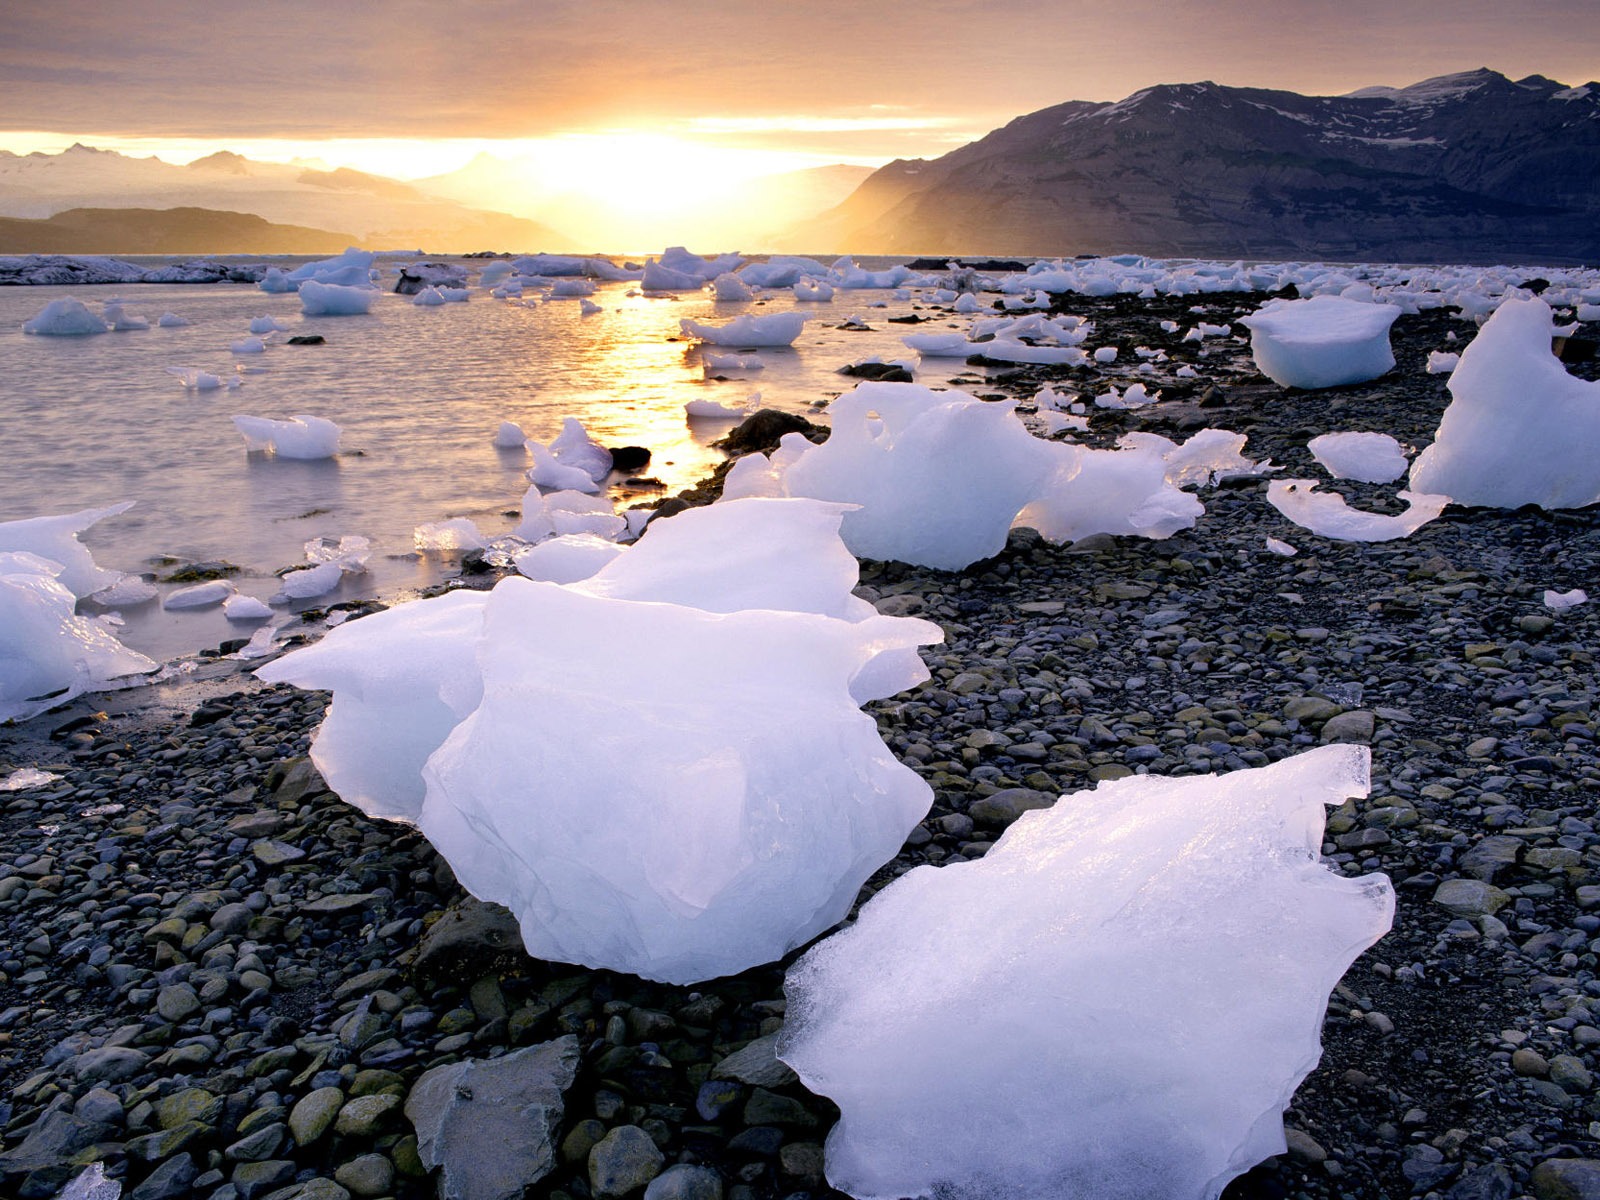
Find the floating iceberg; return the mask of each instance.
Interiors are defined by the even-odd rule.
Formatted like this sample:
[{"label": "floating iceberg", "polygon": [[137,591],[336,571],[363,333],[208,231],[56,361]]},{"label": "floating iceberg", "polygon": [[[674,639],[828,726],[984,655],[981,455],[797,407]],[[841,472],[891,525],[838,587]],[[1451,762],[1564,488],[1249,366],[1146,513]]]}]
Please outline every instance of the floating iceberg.
[{"label": "floating iceberg", "polygon": [[574,489],[589,492],[598,492],[601,488],[588,471],[578,466],[563,464],[557,460],[548,447],[530,438],[525,444],[534,463],[525,474],[530,482],[542,488],[559,489]]},{"label": "floating iceberg", "polygon": [[1239,322],[1252,330],[1251,349],[1259,370],[1279,386],[1313,389],[1346,385],[1376,378],[1395,366],[1388,331],[1401,310],[1397,306],[1346,299],[1335,296],[1317,296],[1304,300],[1273,300]]},{"label": "floating iceberg", "polygon": [[659,292],[697,290],[701,288],[706,281],[702,275],[688,271],[676,270],[654,259],[647,259],[640,283],[641,288],[648,292]]},{"label": "floating iceberg", "polygon": [[1395,901],[1387,877],[1343,878],[1318,862],[1327,805],[1368,794],[1369,751],[1342,745],[1316,749],[1266,768],[1186,778],[1133,777],[1061,798],[1052,809],[1024,814],[981,860],[938,868],[918,867],[877,893],[852,927],[812,948],[787,974],[788,1015],[777,1050],[809,1087],[834,1099],[843,1115],[826,1142],[829,1183],[857,1197],[949,1197],[953,1200],[1213,1200],[1231,1178],[1286,1148],[1280,1114],[1320,1056],[1319,1034],[1329,993],[1355,957],[1389,930]]},{"label": "floating iceberg", "polygon": [[806,303],[824,303],[834,300],[835,288],[823,280],[815,279],[803,279],[793,284],[792,291],[795,301]]},{"label": "floating iceberg", "polygon": [[191,322],[186,318],[171,312],[164,312],[157,321],[158,327],[167,328],[177,328],[190,326]]},{"label": "floating iceberg", "polygon": [[697,399],[685,402],[684,407],[686,418],[693,420],[739,421],[749,417],[754,410],[753,406],[726,406],[717,401],[706,399]]},{"label": "floating iceberg", "polygon": [[739,276],[731,272],[726,272],[717,276],[712,282],[714,300],[720,301],[747,301],[753,299],[755,293]]},{"label": "floating iceberg", "polygon": [[253,336],[234,341],[230,345],[231,352],[237,354],[248,354],[263,353],[266,349],[264,340],[260,337]]},{"label": "floating iceberg", "polygon": [[586,472],[594,482],[603,481],[611,471],[613,459],[610,451],[589,437],[581,422],[576,418],[568,417],[563,420],[562,432],[549,444],[549,449],[555,460],[565,466],[578,468]]},{"label": "floating iceberg", "polygon": [[373,253],[350,247],[340,256],[305,264],[287,273],[276,267],[269,267],[258,285],[263,292],[284,293],[302,290],[306,282],[351,287],[371,288],[371,268],[376,257]]},{"label": "floating iceberg", "polygon": [[110,331],[107,322],[92,312],[81,302],[71,297],[63,297],[49,302],[38,314],[23,323],[22,330],[25,334],[56,336],[75,336],[102,333]]},{"label": "floating iceberg", "polygon": [[1306,444],[1315,461],[1335,479],[1346,479],[1371,483],[1389,483],[1404,476],[1409,464],[1399,443],[1387,434],[1368,432],[1340,432],[1318,435]]},{"label": "floating iceberg", "polygon": [[76,597],[81,599],[115,585],[124,578],[123,573],[99,567],[88,548],[81,543],[80,535],[101,520],[118,515],[132,508],[135,502],[130,500],[102,508],[87,509],[68,514],[32,518],[0,523],[0,553],[19,552],[31,554],[56,565],[53,577]]},{"label": "floating iceberg", "polygon": [[182,387],[188,390],[204,391],[240,386],[241,381],[235,378],[226,381],[216,375],[198,368],[169,366],[165,370],[178,379]]},{"label": "floating iceberg", "polygon": [[264,334],[287,331],[290,325],[269,315],[265,315],[251,319],[248,331],[252,334]]},{"label": "floating iceberg", "polygon": [[684,606],[603,598],[514,577],[495,587],[485,607],[481,645],[482,701],[427,761],[421,827],[471,893],[503,903],[518,915],[527,949],[537,957],[629,972],[678,985],[731,973],[781,956],[844,918],[864,878],[894,854],[932,801],[928,786],[893,757],[847,691],[848,680],[876,654],[938,639],[937,628],[906,618],[875,617],[854,624],[811,614],[758,610],[713,614]]},{"label": "floating iceberg", "polygon": [[113,331],[143,331],[150,329],[150,323],[147,319],[127,311],[124,302],[114,300],[105,302],[103,313],[104,318]]},{"label": "floating iceberg", "polygon": [[800,334],[807,319],[806,315],[790,312],[780,312],[762,316],[748,315],[739,317],[723,325],[713,325],[686,318],[680,321],[680,328],[683,335],[711,344],[735,347],[790,347]]},{"label": "floating iceberg", "polygon": [[299,292],[303,314],[308,315],[356,315],[368,313],[379,297],[379,292],[367,286],[334,284],[308,280],[300,285]]},{"label": "floating iceberg", "polygon": [[272,452],[279,458],[309,460],[331,458],[339,452],[341,428],[332,421],[314,416],[295,416],[288,420],[236,415],[232,421],[245,440],[248,452]]},{"label": "floating iceberg", "polygon": [[183,611],[210,607],[223,603],[236,592],[235,585],[227,579],[218,579],[195,584],[175,590],[166,596],[162,604],[163,609],[171,611]]},{"label": "floating iceberg", "polygon": [[25,720],[81,694],[128,676],[156,671],[157,663],[123,646],[103,621],[75,615],[76,595],[60,581],[61,564],[21,550],[0,552],[0,695],[0,722]]},{"label": "floating iceberg", "polygon": [[1364,542],[1382,542],[1404,538],[1439,516],[1452,499],[1448,496],[1400,491],[1397,495],[1408,503],[1407,512],[1397,515],[1382,515],[1351,508],[1339,493],[1316,493],[1317,482],[1309,480],[1279,480],[1269,483],[1267,498],[1269,503],[1291,521],[1315,534],[1337,540]]},{"label": "floating iceberg", "polygon": [[1464,351],[1448,383],[1452,398],[1433,441],[1413,463],[1409,482],[1414,489],[1447,495],[1458,504],[1510,508],[1532,503],[1547,509],[1581,508],[1600,501],[1600,460],[1593,451],[1600,434],[1600,382],[1583,381],[1569,374],[1551,351],[1554,316],[1542,299],[1507,298]]},{"label": "floating iceberg", "polygon": [[222,607],[223,614],[227,620],[241,622],[267,619],[273,615],[273,610],[269,605],[255,597],[242,594],[235,594],[224,601]]},{"label": "floating iceberg", "polygon": [[509,421],[500,423],[493,440],[494,447],[501,449],[523,449],[526,441],[526,435],[518,424]]}]

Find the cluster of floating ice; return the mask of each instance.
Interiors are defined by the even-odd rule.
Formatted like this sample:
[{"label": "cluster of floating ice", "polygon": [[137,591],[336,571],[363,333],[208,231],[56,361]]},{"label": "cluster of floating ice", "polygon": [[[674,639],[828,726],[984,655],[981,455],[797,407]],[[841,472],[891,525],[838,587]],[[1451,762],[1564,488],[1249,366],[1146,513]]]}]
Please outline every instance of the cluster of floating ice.
[{"label": "cluster of floating ice", "polygon": [[369,813],[417,822],[473,894],[504,903],[517,914],[532,954],[684,983],[733,972],[779,956],[842,919],[866,875],[893,854],[932,800],[927,787],[888,752],[851,690],[883,695],[926,678],[914,648],[943,636],[928,622],[878,616],[851,595],[855,562],[837,541],[838,505],[754,501],[661,521],[644,540],[572,588],[512,577],[488,593],[457,593],[396,608],[351,624],[261,670],[264,679],[332,689],[335,697],[311,752],[332,787]]},{"label": "cluster of floating ice", "polygon": [[1117,1200],[1217,1196],[1229,1179],[1286,1148],[1281,1112],[1320,1056],[1319,1032],[1329,992],[1357,955],[1388,931],[1395,901],[1387,877],[1343,878],[1318,862],[1327,805],[1368,793],[1367,748],[1330,745],[1261,769],[1186,778],[1133,777],[1060,798],[1052,809],[1024,814],[980,861],[910,870],[867,902],[854,926],[813,947],[788,973],[780,1057],[843,1111],[825,1147],[828,1182],[857,1197],[939,1196]]},{"label": "cluster of floating ice", "polygon": [[258,286],[263,292],[274,293],[303,292],[305,284],[372,290],[373,265],[377,255],[372,252],[352,247],[336,257],[305,264],[286,273],[276,266],[269,268]]}]

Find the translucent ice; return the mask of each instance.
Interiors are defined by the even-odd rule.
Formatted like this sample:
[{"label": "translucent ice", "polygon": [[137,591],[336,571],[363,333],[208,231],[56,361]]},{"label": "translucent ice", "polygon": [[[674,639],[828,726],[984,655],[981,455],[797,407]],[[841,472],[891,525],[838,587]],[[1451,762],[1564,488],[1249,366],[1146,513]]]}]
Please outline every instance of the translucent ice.
[{"label": "translucent ice", "polygon": [[1252,330],[1252,354],[1260,371],[1280,386],[1313,389],[1344,385],[1377,378],[1395,366],[1388,331],[1401,310],[1394,305],[1370,303],[1333,296],[1318,296],[1304,300],[1273,300],[1239,322]]},{"label": "translucent ice", "polygon": [[1551,351],[1552,311],[1540,298],[1507,298],[1463,353],[1447,384],[1452,396],[1432,444],[1414,461],[1409,480],[1413,488],[1447,495],[1459,504],[1511,508],[1532,503],[1547,509],[1581,508],[1600,501],[1600,462],[1593,450],[1600,433],[1600,384],[1572,377]]},{"label": "translucent ice", "polygon": [[528,480],[541,488],[564,489],[575,489],[590,492],[599,492],[600,486],[588,471],[582,467],[559,462],[549,448],[535,440],[530,439],[525,443],[533,463],[526,473]]},{"label": "translucent ice", "polygon": [[853,624],[811,614],[757,610],[715,614],[681,606],[610,599],[512,577],[489,594],[479,655],[484,699],[427,761],[421,827],[473,895],[503,903],[518,915],[527,948],[537,957],[613,969],[680,984],[728,974],[780,956],[843,918],[867,875],[892,856],[932,800],[927,785],[891,755],[846,688],[862,663],[884,651],[930,640],[926,623],[882,616]]},{"label": "translucent ice", "polygon": [[513,561],[519,573],[529,579],[560,584],[569,584],[588,579],[606,565],[624,553],[626,548],[607,538],[589,532],[568,532],[548,539],[515,554]]},{"label": "translucent ice", "polygon": [[175,590],[167,595],[163,601],[162,608],[172,611],[188,610],[210,607],[222,603],[235,593],[235,584],[225,579],[218,579],[195,584]]},{"label": "translucent ice", "polygon": [[611,452],[589,437],[582,424],[577,418],[568,417],[563,420],[562,432],[549,444],[549,450],[556,460],[563,465],[583,469],[595,483],[604,480],[612,468],[612,457]]},{"label": "translucent ice", "polygon": [[1016,516],[1015,525],[1032,527],[1050,541],[1071,542],[1096,534],[1138,536],[1158,540],[1193,526],[1206,509],[1201,501],[1168,482],[1168,466],[1162,448],[1155,445],[1103,451],[1059,444],[1059,466],[1044,488]]},{"label": "translucent ice", "polygon": [[1334,479],[1346,479],[1372,483],[1387,483],[1398,479],[1406,473],[1408,462],[1398,442],[1387,434],[1368,432],[1341,432],[1318,435],[1306,444],[1313,457]]},{"label": "translucent ice", "polygon": [[780,312],[761,316],[748,315],[739,317],[722,325],[713,325],[686,318],[680,321],[681,335],[716,345],[739,347],[790,347],[798,337],[807,319],[805,315],[791,312]]},{"label": "translucent ice", "polygon": [[1368,794],[1367,748],[1337,744],[1254,770],[1182,778],[1132,777],[1062,798],[1051,809],[1024,814],[980,861],[916,868],[877,893],[851,928],[822,942],[790,969],[780,1057],[843,1111],[825,1146],[828,1181],[858,1198],[945,1196],[954,1200],[1213,1200],[1231,1178],[1286,1148],[1280,1114],[1320,1056],[1319,1033],[1330,991],[1357,955],[1388,931],[1394,898],[1386,877],[1344,878],[1318,862],[1327,805]]},{"label": "translucent ice", "polygon": [[249,452],[270,452],[281,458],[310,460],[334,457],[338,453],[341,431],[337,424],[324,418],[300,415],[284,420],[236,415],[232,421],[245,440]]},{"label": "translucent ice", "polygon": [[425,552],[460,552],[486,549],[488,542],[470,518],[454,518],[416,526],[413,532],[414,549]]},{"label": "translucent ice", "polygon": [[1292,522],[1316,534],[1338,540],[1365,542],[1382,542],[1406,537],[1439,516],[1451,500],[1450,496],[1399,491],[1398,497],[1408,502],[1407,512],[1397,515],[1384,515],[1351,508],[1339,493],[1316,493],[1317,482],[1309,480],[1277,480],[1269,484],[1267,498],[1269,503]]},{"label": "translucent ice", "polygon": [[501,449],[522,449],[526,440],[526,435],[518,424],[509,421],[500,423],[493,440],[494,447]]},{"label": "translucent ice", "polygon": [[1587,603],[1589,598],[1586,592],[1580,588],[1575,588],[1565,592],[1559,592],[1548,589],[1543,592],[1542,600],[1546,607],[1559,611],[1575,607]]},{"label": "translucent ice", "polygon": [[155,671],[158,664],[122,645],[103,621],[75,615],[76,595],[60,581],[61,564],[24,551],[0,551],[0,722],[27,719],[77,695],[130,675]]},{"label": "translucent ice", "polygon": [[355,315],[368,313],[380,294],[376,290],[369,287],[357,285],[352,286],[308,280],[301,284],[299,291],[303,313],[307,315]]},{"label": "translucent ice", "polygon": [[92,312],[81,302],[71,297],[63,297],[51,301],[35,316],[22,324],[22,331],[28,334],[59,336],[74,336],[107,332],[110,327],[103,319]]},{"label": "translucent ice", "polygon": [[80,535],[101,520],[126,512],[136,503],[130,500],[102,508],[82,510],[68,514],[33,518],[0,523],[0,552],[25,552],[58,565],[55,578],[77,598],[83,598],[114,585],[123,578],[122,573],[97,566],[89,550],[80,540]]},{"label": "translucent ice", "polygon": [[729,272],[717,276],[712,282],[714,299],[718,301],[747,301],[752,299],[754,294],[750,287],[737,275]]},{"label": "translucent ice", "polygon": [[724,405],[717,401],[708,399],[698,399],[685,402],[684,409],[687,418],[693,420],[719,420],[738,421],[750,416],[752,410],[748,407]]}]

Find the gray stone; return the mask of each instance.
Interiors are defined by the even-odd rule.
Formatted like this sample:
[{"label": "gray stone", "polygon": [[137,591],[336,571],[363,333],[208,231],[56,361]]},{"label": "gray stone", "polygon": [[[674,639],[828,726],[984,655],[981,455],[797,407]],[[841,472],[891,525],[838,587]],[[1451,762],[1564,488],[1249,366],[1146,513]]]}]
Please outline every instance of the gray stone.
[{"label": "gray stone", "polygon": [[1325,743],[1370,743],[1374,734],[1376,719],[1372,712],[1365,710],[1355,710],[1334,715],[1325,722],[1320,733],[1320,740]]},{"label": "gray stone", "polygon": [[754,1090],[745,1106],[743,1114],[744,1123],[749,1126],[770,1125],[809,1128],[818,1125],[818,1119],[797,1100],[758,1087]]},{"label": "gray stone", "polygon": [[569,1035],[491,1060],[470,1060],[432,1068],[419,1078],[405,1101],[405,1111],[417,1132],[419,1158],[427,1169],[441,1168],[438,1193],[440,1200],[519,1200],[525,1189],[544,1177],[556,1164],[552,1139],[564,1112],[563,1093],[572,1085],[582,1055],[577,1037]]},{"label": "gray stone", "polygon": [[129,1047],[109,1046],[79,1054],[73,1060],[73,1071],[80,1082],[110,1083],[123,1081],[142,1071],[147,1065],[148,1060],[145,1054]]},{"label": "gray stone", "polygon": [[1539,1200],[1600,1200],[1600,1160],[1580,1159],[1549,1159],[1535,1167],[1531,1176],[1532,1193]]},{"label": "gray stone", "polygon": [[1285,718],[1310,723],[1325,721],[1343,712],[1341,706],[1323,697],[1313,696],[1300,696],[1289,699],[1284,705],[1282,711]]},{"label": "gray stone", "polygon": [[1027,811],[1048,808],[1054,804],[1057,798],[1054,794],[1027,788],[1008,788],[974,801],[968,807],[968,814],[975,823],[989,827],[1006,827]]},{"label": "gray stone", "polygon": [[394,1178],[394,1167],[384,1155],[373,1153],[360,1156],[338,1167],[334,1173],[335,1181],[355,1195],[362,1197],[382,1196],[390,1191]]},{"label": "gray stone", "polygon": [[228,934],[240,933],[246,929],[256,914],[253,910],[243,903],[231,903],[220,906],[211,916],[208,923],[211,930]]},{"label": "gray stone", "polygon": [[1434,892],[1433,901],[1459,917],[1474,917],[1493,914],[1512,899],[1501,889],[1481,880],[1457,878],[1443,881]]},{"label": "gray stone", "polygon": [[189,1153],[181,1153],[164,1161],[143,1181],[128,1194],[127,1200],[176,1200],[190,1195],[190,1186],[198,1174],[198,1169]]},{"label": "gray stone", "polygon": [[297,1144],[303,1147],[314,1143],[330,1129],[344,1103],[345,1096],[339,1087],[329,1086],[314,1090],[295,1104],[288,1118],[289,1128]]},{"label": "gray stone", "polygon": [[20,1145],[0,1155],[0,1173],[19,1173],[62,1164],[83,1149],[111,1136],[114,1132],[111,1126],[84,1118],[64,1109],[48,1109],[30,1126]]},{"label": "gray stone", "polygon": [[156,1001],[156,1010],[163,1019],[174,1024],[181,1022],[201,1008],[201,1003],[195,989],[188,983],[179,983],[163,987],[158,993]]},{"label": "gray stone", "polygon": [[733,1079],[753,1086],[780,1087],[797,1081],[799,1076],[776,1056],[777,1034],[770,1034],[754,1040],[738,1051],[717,1063],[712,1070],[712,1078]]},{"label": "gray stone", "polygon": [[718,1172],[708,1167],[685,1164],[678,1164],[668,1168],[649,1183],[644,1194],[644,1200],[723,1200],[723,1182]]},{"label": "gray stone", "polygon": [[1483,881],[1492,883],[1500,872],[1515,865],[1524,845],[1522,839],[1509,835],[1495,835],[1485,837],[1462,854],[1458,861],[1459,869],[1466,874]]},{"label": "gray stone", "polygon": [[214,1124],[222,1112],[224,1104],[222,1099],[201,1088],[184,1088],[154,1102],[154,1114],[158,1128],[165,1130],[175,1129],[190,1122],[197,1122],[208,1125]]},{"label": "gray stone", "polygon": [[1451,1187],[1445,1196],[1445,1200],[1509,1200],[1513,1192],[1513,1180],[1509,1170],[1497,1163],[1475,1168],[1466,1174]]},{"label": "gray stone", "polygon": [[297,847],[272,839],[263,839],[253,843],[250,848],[257,861],[262,865],[270,868],[290,864],[306,857],[306,853]]},{"label": "gray stone", "polygon": [[400,1106],[400,1098],[392,1094],[379,1094],[358,1097],[348,1100],[341,1109],[335,1121],[335,1132],[343,1136],[371,1136],[377,1133],[393,1111]]},{"label": "gray stone", "polygon": [[620,1197],[646,1185],[660,1173],[665,1160],[664,1156],[648,1133],[637,1125],[626,1125],[611,1130],[590,1152],[588,1166],[590,1189],[596,1197]]},{"label": "gray stone", "polygon": [[287,1160],[270,1160],[262,1162],[244,1162],[237,1165],[232,1173],[231,1182],[243,1200],[253,1200],[292,1181],[296,1173],[296,1164]]},{"label": "gray stone", "polygon": [[450,907],[425,933],[418,944],[415,968],[419,975],[432,978],[481,977],[505,957],[525,955],[519,923],[510,912],[498,904],[486,903],[469,897]]},{"label": "gray stone", "polygon": [[344,1187],[330,1179],[324,1178],[315,1178],[270,1193],[261,1200],[350,1200],[350,1192]]}]

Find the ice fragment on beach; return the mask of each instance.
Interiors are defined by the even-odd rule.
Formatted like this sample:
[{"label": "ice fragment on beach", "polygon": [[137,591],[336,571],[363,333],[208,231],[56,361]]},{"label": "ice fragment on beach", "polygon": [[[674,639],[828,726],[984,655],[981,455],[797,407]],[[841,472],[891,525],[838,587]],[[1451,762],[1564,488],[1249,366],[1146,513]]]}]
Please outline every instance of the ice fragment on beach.
[{"label": "ice fragment on beach", "polygon": [[1159,446],[1137,446],[1110,451],[1060,445],[1063,454],[1056,472],[1038,495],[1017,514],[1014,524],[1033,528],[1050,541],[1073,542],[1097,533],[1163,539],[1180,530],[1192,527],[1205,510],[1201,501],[1168,482],[1166,457]]},{"label": "ice fragment on beach", "polygon": [[549,450],[557,462],[565,466],[578,468],[587,472],[593,481],[603,481],[612,469],[612,457],[611,452],[591,439],[578,418],[568,417],[563,420],[562,432],[549,444]]},{"label": "ice fragment on beach", "polygon": [[1323,747],[1264,768],[1186,778],[1133,777],[1060,798],[1052,809],[1025,813],[981,860],[907,872],[870,900],[853,926],[816,946],[789,970],[779,1056],[843,1111],[825,1146],[828,1181],[857,1197],[948,1197],[952,1200],[1213,1200],[1230,1179],[1285,1148],[1281,1112],[1320,1056],[1319,1032],[1330,991],[1355,957],[1389,930],[1395,901],[1387,877],[1341,878],[1318,861],[1327,805],[1368,794],[1369,753],[1364,746]]},{"label": "ice fragment on beach", "polygon": [[61,777],[57,774],[32,768],[20,768],[13,771],[0,780],[0,792],[8,792],[40,787]]},{"label": "ice fragment on beach", "polygon": [[242,415],[237,415],[232,418],[236,428],[245,439],[248,452],[269,452],[282,459],[312,460],[334,457],[339,451],[341,429],[337,424],[324,418],[301,415],[284,420]]},{"label": "ice fragment on beach", "polygon": [[1252,330],[1251,348],[1258,370],[1280,386],[1313,389],[1356,383],[1376,378],[1395,366],[1388,331],[1401,310],[1395,305],[1369,303],[1335,296],[1318,296],[1304,300],[1273,300],[1239,322]]},{"label": "ice fragment on beach", "polygon": [[90,551],[80,540],[80,535],[101,520],[118,515],[132,508],[135,502],[130,500],[101,508],[82,510],[68,514],[31,518],[0,523],[0,552],[25,552],[58,565],[54,574],[58,582],[79,599],[117,584],[123,577],[123,573],[97,566]]},{"label": "ice fragment on beach", "polygon": [[511,577],[488,597],[479,652],[484,699],[428,760],[421,827],[472,894],[503,903],[518,915],[527,948],[537,957],[613,969],[679,985],[727,974],[776,958],[844,918],[864,878],[893,855],[932,801],[928,786],[895,759],[848,693],[848,681],[875,655],[939,638],[927,622],[878,616],[852,623],[806,613],[751,610],[718,615],[683,606],[602,598],[547,583]]},{"label": "ice fragment on beach", "polygon": [[424,552],[461,552],[482,550],[487,547],[488,541],[470,518],[455,518],[416,526],[413,532],[413,543],[416,550]]},{"label": "ice fragment on beach", "polygon": [[790,347],[798,337],[807,319],[803,313],[780,312],[761,316],[749,315],[741,316],[723,325],[714,325],[686,318],[680,321],[681,335],[711,344],[735,347]]},{"label": "ice fragment on beach", "polygon": [[517,571],[526,578],[560,584],[574,583],[587,579],[627,550],[613,540],[588,532],[569,532],[553,537],[516,553],[513,559]]},{"label": "ice fragment on beach", "polygon": [[36,315],[22,324],[22,331],[27,334],[55,336],[76,336],[108,332],[110,326],[101,317],[94,314],[82,302],[70,297],[63,297],[51,301]]},{"label": "ice fragment on beach", "polygon": [[1274,537],[1268,536],[1265,540],[1265,547],[1271,553],[1285,557],[1292,557],[1298,554],[1297,548],[1290,544]]},{"label": "ice fragment on beach", "polygon": [[1408,503],[1407,512],[1397,515],[1384,515],[1351,508],[1340,494],[1316,492],[1317,482],[1310,480],[1278,480],[1269,484],[1267,498],[1269,503],[1291,521],[1315,534],[1337,540],[1364,542],[1383,542],[1406,537],[1439,516],[1452,499],[1448,496],[1400,491],[1397,496]]},{"label": "ice fragment on beach", "polygon": [[1438,351],[1431,351],[1426,362],[1426,370],[1428,374],[1451,374],[1459,363],[1461,355],[1457,353]]},{"label": "ice fragment on beach", "polygon": [[1600,501],[1600,459],[1593,450],[1600,439],[1600,384],[1571,376],[1552,352],[1553,315],[1542,299],[1507,297],[1464,352],[1447,385],[1452,395],[1432,444],[1413,463],[1409,482],[1414,489],[1445,494],[1458,504],[1509,508],[1531,503],[1547,509],[1581,508]]},{"label": "ice fragment on beach", "polygon": [[223,579],[208,581],[177,589],[166,596],[162,604],[163,609],[171,611],[198,609],[220,604],[235,593],[235,585],[230,581]]},{"label": "ice fragment on beach", "polygon": [[1313,458],[1335,479],[1346,479],[1370,483],[1385,483],[1400,479],[1406,472],[1409,463],[1397,440],[1386,434],[1370,432],[1340,432],[1320,435],[1311,439],[1306,445]]},{"label": "ice fragment on beach", "polygon": [[158,669],[155,662],[123,646],[104,620],[75,615],[76,595],[60,580],[61,564],[22,550],[0,552],[0,694],[0,722],[27,719],[76,696],[130,675],[147,673]]},{"label": "ice fragment on beach", "polygon": [[225,599],[222,608],[224,616],[231,621],[250,621],[270,618],[274,611],[266,603],[255,597],[241,594],[237,594]]},{"label": "ice fragment on beach", "polygon": [[138,575],[126,574],[108,587],[95,591],[89,598],[95,604],[105,608],[123,608],[147,603],[157,598],[159,591],[154,585]]},{"label": "ice fragment on beach", "polygon": [[589,492],[598,492],[601,486],[583,467],[560,463],[546,446],[534,439],[529,439],[525,444],[534,464],[525,472],[529,482],[542,488],[559,489],[573,489]]},{"label": "ice fragment on beach", "polygon": [[1548,608],[1559,611],[1575,607],[1587,603],[1589,598],[1586,592],[1579,587],[1565,592],[1558,592],[1546,589],[1543,593],[1543,603]]}]

